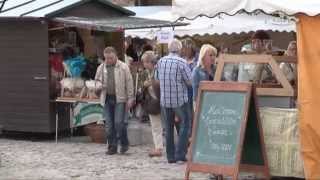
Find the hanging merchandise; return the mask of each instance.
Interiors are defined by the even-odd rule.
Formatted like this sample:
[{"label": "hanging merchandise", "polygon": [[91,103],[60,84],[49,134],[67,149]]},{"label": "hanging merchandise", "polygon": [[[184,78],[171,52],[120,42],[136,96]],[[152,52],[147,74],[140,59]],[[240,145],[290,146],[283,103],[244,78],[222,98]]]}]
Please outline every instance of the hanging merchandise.
[{"label": "hanging merchandise", "polygon": [[50,54],[49,57],[49,63],[52,69],[57,72],[62,72],[62,74],[64,70],[62,62],[63,62],[63,56],[62,58],[61,54]]},{"label": "hanging merchandise", "polygon": [[66,67],[67,72],[70,77],[80,77],[82,72],[85,70],[86,65],[86,61],[84,57],[80,55],[76,57],[67,59],[64,63]]}]

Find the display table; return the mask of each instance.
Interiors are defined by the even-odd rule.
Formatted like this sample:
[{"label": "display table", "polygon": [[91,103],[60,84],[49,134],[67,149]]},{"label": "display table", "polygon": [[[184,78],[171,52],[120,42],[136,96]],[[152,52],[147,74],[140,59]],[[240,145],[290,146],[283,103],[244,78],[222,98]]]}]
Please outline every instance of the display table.
[{"label": "display table", "polygon": [[[100,105],[100,100],[98,99],[82,99],[72,98],[60,97],[53,101],[57,104],[61,103],[65,103],[69,104],[69,112],[70,122],[71,136],[73,133],[73,128],[76,127],[87,124],[95,122],[103,119],[102,114],[103,110],[101,106]],[[56,124],[55,133],[55,141],[57,144],[58,138],[58,130],[59,120],[58,111],[56,111],[55,124]]]}]

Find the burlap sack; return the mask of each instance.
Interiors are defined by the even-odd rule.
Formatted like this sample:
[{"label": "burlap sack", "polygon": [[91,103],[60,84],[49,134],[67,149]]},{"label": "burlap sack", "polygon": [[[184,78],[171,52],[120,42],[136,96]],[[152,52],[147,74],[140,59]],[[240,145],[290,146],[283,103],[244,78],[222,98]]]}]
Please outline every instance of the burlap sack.
[{"label": "burlap sack", "polygon": [[303,163],[300,151],[297,110],[295,109],[266,108],[261,108],[260,111],[265,143],[266,145],[267,157],[269,165],[271,175],[274,176],[296,177],[303,178],[304,176],[303,167]]}]

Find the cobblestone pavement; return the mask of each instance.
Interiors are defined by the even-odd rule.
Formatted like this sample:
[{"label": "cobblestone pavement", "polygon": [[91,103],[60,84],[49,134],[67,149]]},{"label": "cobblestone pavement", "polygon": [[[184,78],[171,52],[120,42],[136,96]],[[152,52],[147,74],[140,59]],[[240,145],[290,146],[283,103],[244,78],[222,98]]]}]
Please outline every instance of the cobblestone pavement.
[{"label": "cobblestone pavement", "polygon": [[[0,168],[0,180],[44,180],[48,179],[59,180],[86,180],[88,179],[93,180],[97,179],[114,180],[167,180],[184,179],[185,165],[172,164],[168,164],[165,157],[157,158],[149,158],[147,155],[150,147],[146,146],[138,146],[130,147],[127,155],[105,155],[106,145],[84,142],[67,142],[63,141],[56,144],[52,141],[47,141],[35,142],[23,140],[0,139],[0,157],[1,161]],[[193,178],[197,180],[208,179],[208,175],[202,174],[196,174]]]}]

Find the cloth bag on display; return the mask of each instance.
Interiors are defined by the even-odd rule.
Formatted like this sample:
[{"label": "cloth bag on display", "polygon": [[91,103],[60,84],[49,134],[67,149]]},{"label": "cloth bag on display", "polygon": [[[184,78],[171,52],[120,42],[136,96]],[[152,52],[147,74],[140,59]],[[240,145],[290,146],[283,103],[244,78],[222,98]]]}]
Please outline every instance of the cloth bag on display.
[{"label": "cloth bag on display", "polygon": [[302,161],[300,146],[300,139],[298,117],[298,109],[273,108],[267,107],[261,107],[260,110],[261,117],[267,156],[269,165],[270,173],[273,176],[304,178],[303,159]]}]

